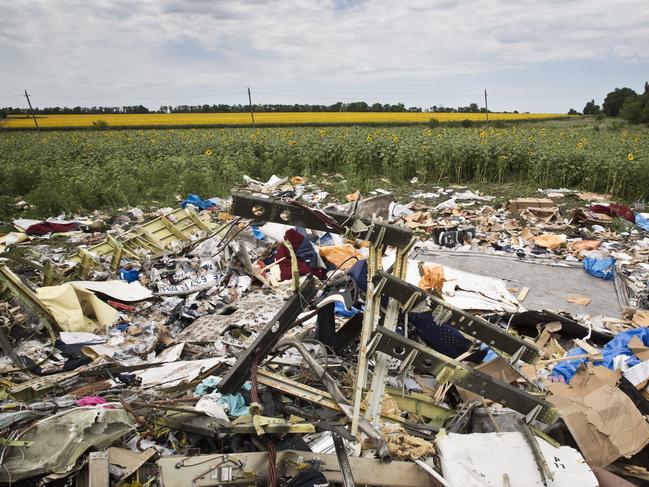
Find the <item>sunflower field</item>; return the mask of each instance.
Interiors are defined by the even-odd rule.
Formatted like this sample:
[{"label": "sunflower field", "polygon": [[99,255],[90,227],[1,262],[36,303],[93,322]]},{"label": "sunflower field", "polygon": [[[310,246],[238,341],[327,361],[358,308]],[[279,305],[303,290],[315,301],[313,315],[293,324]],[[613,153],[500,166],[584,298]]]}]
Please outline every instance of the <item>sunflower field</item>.
[{"label": "sunflower field", "polygon": [[[143,128],[152,127],[177,128],[192,127],[250,127],[251,118],[249,113],[146,113],[144,114],[81,114],[37,115],[38,125],[43,129],[92,129],[98,121],[112,128]],[[439,122],[484,121],[485,113],[436,113],[414,112],[261,112],[254,115],[256,123],[261,126],[316,125],[380,125],[393,124],[397,125],[426,124],[433,118]],[[520,121],[571,118],[565,114],[523,113],[489,113],[490,121]],[[12,116],[2,122],[4,128],[10,130],[35,129],[34,120],[29,116]]]},{"label": "sunflower field", "polygon": [[380,177],[396,185],[405,184],[417,175],[420,184],[523,182],[545,188],[565,187],[607,193],[623,201],[646,200],[649,196],[649,130],[645,128],[618,128],[595,131],[591,128],[532,125],[505,128],[415,127],[378,128],[374,127],[313,127],[246,129],[242,128],[49,132],[0,132],[0,212],[8,214],[16,200],[25,199],[41,216],[51,216],[60,212],[134,205],[175,205],[176,196],[197,193],[205,197],[228,194],[246,175],[264,180],[273,174],[288,176],[300,175],[315,183],[322,174],[335,175],[346,188],[366,190]]}]

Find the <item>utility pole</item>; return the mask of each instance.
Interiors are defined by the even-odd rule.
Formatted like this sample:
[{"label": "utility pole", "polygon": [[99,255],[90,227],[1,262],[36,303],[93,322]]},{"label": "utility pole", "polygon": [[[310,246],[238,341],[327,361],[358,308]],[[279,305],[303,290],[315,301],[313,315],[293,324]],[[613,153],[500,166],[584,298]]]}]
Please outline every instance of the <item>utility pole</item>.
[{"label": "utility pole", "polygon": [[39,131],[39,126],[33,109],[31,103],[27,90],[25,88],[24,94],[28,102],[29,108],[36,127],[37,131]]},{"label": "utility pole", "polygon": [[251,99],[251,91],[249,87],[247,89],[249,101],[250,112],[251,116],[253,130],[255,128],[255,124],[253,107]]},{"label": "utility pole", "polygon": [[489,119],[488,118],[488,112],[487,95],[487,90],[485,89],[484,91],[485,107],[486,123],[488,124]]}]

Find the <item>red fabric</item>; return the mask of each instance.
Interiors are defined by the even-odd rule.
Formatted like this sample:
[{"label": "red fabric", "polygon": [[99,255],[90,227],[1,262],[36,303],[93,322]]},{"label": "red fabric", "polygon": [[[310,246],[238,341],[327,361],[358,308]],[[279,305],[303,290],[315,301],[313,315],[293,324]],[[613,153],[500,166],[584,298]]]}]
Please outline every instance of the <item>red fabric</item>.
[{"label": "red fabric", "polygon": [[45,235],[51,233],[62,233],[76,230],[79,224],[73,223],[64,224],[49,222],[43,222],[29,226],[26,230],[27,235]]},{"label": "red fabric", "polygon": [[[275,254],[275,261],[285,258],[279,264],[281,280],[288,280],[292,278],[291,267],[291,254],[284,244],[281,244]],[[304,240],[305,236],[293,229],[289,229],[284,235],[284,239],[290,243],[295,253],[297,251]],[[298,258],[297,260],[299,275],[313,274],[320,278],[324,277],[324,269],[314,269],[308,266],[305,262]]]},{"label": "red fabric", "polygon": [[613,204],[605,205],[596,204],[591,206],[591,211],[598,213],[603,213],[609,215],[613,217],[620,217],[625,219],[631,222],[631,223],[635,223],[635,215],[631,209],[623,205]]}]

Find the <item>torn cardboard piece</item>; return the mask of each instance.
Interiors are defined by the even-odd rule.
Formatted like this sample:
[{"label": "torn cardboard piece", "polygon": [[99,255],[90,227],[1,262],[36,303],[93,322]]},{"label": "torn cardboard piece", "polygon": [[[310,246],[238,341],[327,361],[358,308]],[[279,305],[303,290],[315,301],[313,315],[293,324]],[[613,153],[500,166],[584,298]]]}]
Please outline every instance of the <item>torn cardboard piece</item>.
[{"label": "torn cardboard piece", "polygon": [[622,456],[629,457],[643,449],[649,442],[649,424],[626,394],[616,387],[621,372],[614,372],[604,367],[588,365],[585,369],[580,369],[568,385],[564,383],[548,383],[547,388],[551,393],[548,398],[559,410],[569,430],[579,446],[582,453],[588,462],[598,466],[605,467]]},{"label": "torn cardboard piece", "polygon": [[571,294],[566,297],[566,301],[569,303],[578,304],[583,306],[587,306],[592,300],[587,296],[580,295],[576,294]]},{"label": "torn cardboard piece", "polygon": [[631,351],[639,360],[644,362],[649,360],[649,347],[647,347],[641,339],[635,336],[630,339],[628,346]]},{"label": "torn cardboard piece", "polygon": [[546,233],[535,237],[533,242],[538,246],[546,248],[550,250],[554,250],[566,244],[566,235],[561,235]]},{"label": "torn cardboard piece", "polygon": [[531,208],[554,208],[555,204],[553,200],[546,198],[517,198],[509,201],[507,205],[507,210],[511,212],[519,212],[519,211]]}]

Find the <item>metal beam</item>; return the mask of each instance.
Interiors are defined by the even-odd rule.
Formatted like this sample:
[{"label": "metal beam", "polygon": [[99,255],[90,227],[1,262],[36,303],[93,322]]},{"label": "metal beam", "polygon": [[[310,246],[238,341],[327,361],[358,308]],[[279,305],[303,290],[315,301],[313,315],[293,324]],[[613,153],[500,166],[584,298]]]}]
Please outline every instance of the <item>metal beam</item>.
[{"label": "metal beam", "polygon": [[234,366],[230,368],[228,372],[218,385],[219,391],[225,394],[236,393],[250,376],[255,353],[259,364],[271,351],[286,332],[290,329],[300,313],[307,307],[318,291],[318,279],[309,275],[299,288],[297,292],[293,294],[280,310],[259,334],[255,340],[242,354]]},{"label": "metal beam", "polygon": [[[371,382],[368,400],[367,417],[369,421],[378,427],[382,404],[386,381],[387,381],[389,356],[382,353],[378,353],[375,358],[375,365]],[[408,255],[415,242],[414,238],[406,247],[397,249],[393,274],[398,278],[402,279],[406,276],[408,261]],[[393,298],[390,297],[384,319],[384,327],[392,331],[396,330],[399,314],[399,302]],[[373,323],[375,330],[378,325],[378,318]],[[378,284],[379,280],[376,277],[372,280]],[[377,300],[380,304],[380,298],[376,295]],[[381,274],[380,269],[376,271]]]},{"label": "metal beam", "polygon": [[[232,192],[233,199],[231,211],[234,215],[255,220],[279,223],[324,231],[333,231],[310,211],[300,206],[272,196],[238,192]],[[341,212],[327,210],[323,212],[335,220],[338,224],[343,226],[357,238],[370,241],[377,241],[380,234],[384,232],[383,243],[397,247],[405,247],[413,237],[413,232],[408,228],[376,221],[370,219],[358,217]]]},{"label": "metal beam", "polygon": [[355,484],[353,476],[353,472],[351,468],[343,440],[336,432],[332,432],[332,436],[337,458],[340,466],[340,469],[343,480],[344,487],[355,487]]},{"label": "metal beam", "polygon": [[481,317],[473,315],[448,303],[436,296],[399,278],[385,272],[379,272],[374,279],[376,283],[384,279],[383,293],[399,301],[403,306],[420,296],[427,299],[437,324],[447,323],[474,339],[478,340],[511,356],[519,354],[521,360],[533,364],[538,358],[541,352],[535,345],[511,334]]},{"label": "metal beam", "polygon": [[439,382],[449,382],[522,413],[545,423],[550,424],[556,416],[557,412],[550,403],[527,392],[465,365],[412,340],[403,337],[395,332],[379,327],[373,341],[376,345],[375,349],[403,361],[407,358],[415,368],[423,372],[437,376]]},{"label": "metal beam", "polygon": [[[401,410],[407,411],[430,420],[426,425],[420,425],[407,421],[400,417],[383,415],[381,417],[384,421],[398,422],[405,428],[413,431],[420,430],[424,427],[428,431],[438,431],[444,426],[445,422],[456,413],[452,410],[448,409],[433,403],[430,397],[421,394],[411,393],[406,395],[400,390],[388,387],[387,391],[393,398]],[[258,372],[258,382],[290,396],[295,397],[332,410],[341,411],[340,407],[332,397],[330,393],[293,380],[259,367]],[[361,412],[366,411],[361,407]]]}]

